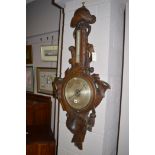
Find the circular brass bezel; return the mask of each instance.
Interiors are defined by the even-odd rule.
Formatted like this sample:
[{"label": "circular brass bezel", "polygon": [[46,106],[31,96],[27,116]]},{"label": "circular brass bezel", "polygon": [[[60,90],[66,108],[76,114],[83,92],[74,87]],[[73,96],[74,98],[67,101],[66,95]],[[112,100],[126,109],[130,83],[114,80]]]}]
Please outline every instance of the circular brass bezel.
[{"label": "circular brass bezel", "polygon": [[[68,109],[69,107],[69,111],[71,109],[77,111],[77,112],[88,111],[95,105],[93,104],[95,99],[96,91],[95,86],[93,82],[93,80],[90,76],[86,75],[73,75],[75,76],[70,76],[67,78],[63,80],[65,80],[62,88],[62,95],[63,103],[64,103],[66,108]],[[80,109],[75,108],[68,103],[68,102],[65,95],[65,89],[68,82],[72,79],[74,78],[78,78],[82,79],[88,83],[91,93],[91,96],[89,101],[87,105]]]}]

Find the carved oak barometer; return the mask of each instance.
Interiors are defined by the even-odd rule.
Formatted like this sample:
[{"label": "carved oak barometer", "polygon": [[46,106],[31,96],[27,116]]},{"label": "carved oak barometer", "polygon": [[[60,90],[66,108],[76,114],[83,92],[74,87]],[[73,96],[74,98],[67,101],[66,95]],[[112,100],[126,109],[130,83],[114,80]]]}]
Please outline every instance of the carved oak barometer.
[{"label": "carved oak barometer", "polygon": [[96,114],[95,109],[100,103],[107,89],[110,88],[109,84],[103,81],[101,81],[98,74],[94,74],[94,68],[89,66],[92,59],[92,52],[94,52],[93,45],[88,43],[88,36],[91,31],[91,24],[95,23],[96,17],[90,14],[89,10],[83,5],[83,6],[75,11],[74,16],[71,21],[70,27],[75,28],[73,34],[75,41],[75,46],[68,47],[71,52],[71,59],[69,59],[69,63],[71,64],[71,68],[68,68],[65,72],[65,78],[56,78],[54,82],[54,88],[56,96],[59,102],[62,106],[63,110],[67,112],[67,117],[66,124],[67,128],[71,131],[73,135],[72,142],[80,149],[82,149],[82,144],[84,140],[85,136],[87,130],[92,132],[92,127],[94,126]]}]

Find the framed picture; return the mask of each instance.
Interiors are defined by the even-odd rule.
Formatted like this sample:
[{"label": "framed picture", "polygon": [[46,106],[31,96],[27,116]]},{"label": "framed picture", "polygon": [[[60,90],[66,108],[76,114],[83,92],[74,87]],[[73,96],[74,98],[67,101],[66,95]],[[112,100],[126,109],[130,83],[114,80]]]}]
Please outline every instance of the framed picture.
[{"label": "framed picture", "polygon": [[57,61],[58,50],[58,46],[56,45],[51,45],[47,46],[41,46],[41,60],[44,61]]},{"label": "framed picture", "polygon": [[32,64],[33,63],[32,52],[32,45],[26,45],[26,64]]},{"label": "framed picture", "polygon": [[34,75],[33,72],[34,74],[33,70],[33,66],[26,66],[26,91],[33,92],[34,92]]},{"label": "framed picture", "polygon": [[52,83],[53,82],[55,77],[56,77],[56,68],[51,68],[37,67],[37,72],[36,70],[37,78],[37,92],[40,93],[48,94],[52,95],[53,94],[53,90]]}]

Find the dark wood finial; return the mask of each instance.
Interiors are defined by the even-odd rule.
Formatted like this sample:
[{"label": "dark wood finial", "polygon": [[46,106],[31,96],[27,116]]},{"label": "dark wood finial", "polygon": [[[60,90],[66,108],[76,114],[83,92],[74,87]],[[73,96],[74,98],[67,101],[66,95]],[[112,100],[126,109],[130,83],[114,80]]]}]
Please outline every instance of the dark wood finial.
[{"label": "dark wood finial", "polygon": [[73,18],[72,18],[70,26],[73,28],[77,26],[80,22],[86,23],[88,24],[86,25],[91,24],[95,23],[96,19],[97,18],[93,15],[91,15],[89,10],[84,6],[85,2],[82,2],[83,6],[77,9],[74,14]]},{"label": "dark wood finial", "polygon": [[85,2],[82,2],[83,7],[85,4]]}]

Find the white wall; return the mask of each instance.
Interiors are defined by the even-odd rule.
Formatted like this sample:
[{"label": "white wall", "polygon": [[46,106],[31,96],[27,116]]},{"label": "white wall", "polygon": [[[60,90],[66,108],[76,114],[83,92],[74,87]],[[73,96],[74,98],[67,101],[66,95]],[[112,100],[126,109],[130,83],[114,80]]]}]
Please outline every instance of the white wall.
[{"label": "white wall", "polygon": [[106,107],[105,122],[104,134],[103,145],[103,155],[115,155],[116,153],[117,145],[118,131],[119,115],[120,109],[121,95],[122,75],[122,69],[123,59],[122,61],[123,53],[123,39],[124,19],[124,11],[125,5],[120,3],[116,1],[112,1],[114,2],[111,2],[110,19],[110,35],[109,45],[108,66],[108,79],[111,86],[111,89],[107,97]]},{"label": "white wall", "polygon": [[[91,14],[95,15],[97,19],[96,23],[92,25],[92,30],[90,34],[88,39],[90,44],[91,42],[94,46],[95,51],[97,54],[97,61],[90,64],[95,68],[95,73],[99,73],[102,80],[106,81],[110,84],[112,88],[106,92],[106,96],[96,110],[97,115],[95,125],[92,132],[87,132],[85,140],[82,151],[77,149],[71,141],[72,135],[66,126],[66,112],[62,111],[62,108],[60,108],[59,136],[59,140],[58,155],[116,155],[117,137],[118,130],[119,110],[120,103],[121,83],[122,64],[123,42],[123,16],[124,4],[122,4],[117,1],[112,2],[107,0],[86,0],[85,6],[90,10]],[[64,77],[64,73],[67,68],[70,67],[68,60],[71,57],[70,52],[68,49],[69,46],[74,45],[73,30],[70,26],[70,22],[76,9],[81,6],[82,0],[70,0],[64,4],[60,4],[65,7],[65,17],[63,42],[62,65],[62,77]],[[55,0],[59,2],[61,0]]]},{"label": "white wall", "polygon": [[[58,34],[60,33],[56,32],[51,33],[53,32],[49,33],[45,35],[41,35],[33,37],[32,35],[32,37],[28,37],[27,40],[27,44],[32,45],[33,59],[33,64],[35,76],[34,74],[35,81],[34,86],[34,93],[37,93],[37,89],[36,72],[36,67],[51,67],[56,68],[57,64],[56,62],[52,62],[44,61],[41,60],[41,51],[40,49],[42,45],[58,45]],[[53,40],[52,42],[52,35],[54,39]],[[40,40],[41,38],[42,40],[42,41]],[[47,39],[48,36],[48,41]]]},{"label": "white wall", "polygon": [[120,126],[119,137],[118,154],[119,155],[129,155],[129,3],[127,3],[126,8],[126,16],[125,33],[125,39],[124,56],[124,62],[123,79],[123,91],[122,96],[121,111]]}]

